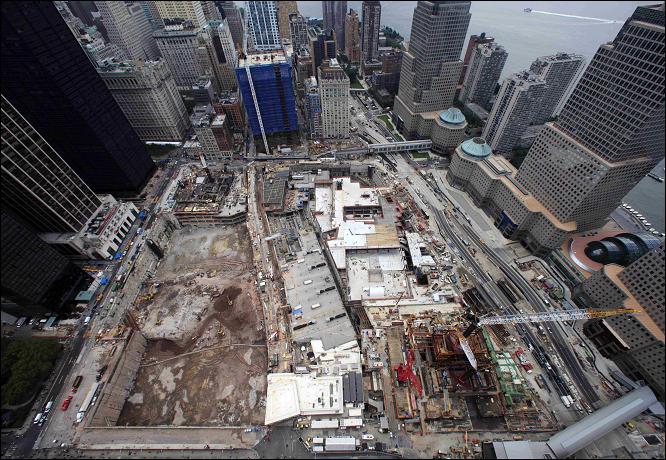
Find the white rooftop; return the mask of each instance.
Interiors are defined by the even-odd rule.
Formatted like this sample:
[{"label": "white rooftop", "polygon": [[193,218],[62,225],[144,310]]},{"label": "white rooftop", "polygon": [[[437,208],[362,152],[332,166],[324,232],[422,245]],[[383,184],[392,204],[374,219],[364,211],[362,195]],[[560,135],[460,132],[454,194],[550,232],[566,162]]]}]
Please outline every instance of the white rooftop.
[{"label": "white rooftop", "polygon": [[405,235],[407,240],[413,264],[415,267],[430,266],[436,266],[435,262],[432,256],[423,254],[421,249],[425,247],[425,243],[423,239],[419,234],[411,232],[407,232]]},{"label": "white rooftop", "polygon": [[343,389],[341,376],[317,376],[309,374],[275,373],[267,375],[267,391],[265,424],[268,425],[300,415],[307,416],[343,414]]}]

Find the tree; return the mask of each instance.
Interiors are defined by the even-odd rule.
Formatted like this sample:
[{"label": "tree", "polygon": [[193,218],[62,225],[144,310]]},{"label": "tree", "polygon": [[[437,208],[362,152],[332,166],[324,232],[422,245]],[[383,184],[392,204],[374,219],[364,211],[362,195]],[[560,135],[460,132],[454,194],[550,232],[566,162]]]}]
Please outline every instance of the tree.
[{"label": "tree", "polygon": [[62,347],[56,340],[21,340],[13,341],[8,344],[3,343],[1,372],[2,388],[2,403],[7,404],[18,404],[23,402],[35,392],[41,382],[48,377],[55,362],[60,355]]}]

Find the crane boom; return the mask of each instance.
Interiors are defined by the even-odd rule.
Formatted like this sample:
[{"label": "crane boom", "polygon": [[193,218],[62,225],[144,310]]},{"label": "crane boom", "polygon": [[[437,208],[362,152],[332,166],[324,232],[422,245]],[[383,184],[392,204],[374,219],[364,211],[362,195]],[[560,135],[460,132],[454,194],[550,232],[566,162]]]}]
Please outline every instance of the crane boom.
[{"label": "crane boom", "polygon": [[245,62],[244,66],[247,77],[253,100],[253,103],[255,108],[265,150],[267,155],[270,155],[267,138],[265,132],[260,109],[251,73],[247,44],[247,39],[249,31],[251,10],[246,3],[245,29],[243,32],[243,52],[245,56]]},{"label": "crane boom", "polygon": [[641,310],[620,308],[618,309],[606,309],[602,310],[584,309],[575,309],[550,312],[543,312],[528,314],[505,315],[485,317],[479,318],[478,325],[488,325],[530,323],[535,323],[555,321],[572,321],[584,319],[598,318],[614,316],[625,314],[634,314],[641,313]]}]

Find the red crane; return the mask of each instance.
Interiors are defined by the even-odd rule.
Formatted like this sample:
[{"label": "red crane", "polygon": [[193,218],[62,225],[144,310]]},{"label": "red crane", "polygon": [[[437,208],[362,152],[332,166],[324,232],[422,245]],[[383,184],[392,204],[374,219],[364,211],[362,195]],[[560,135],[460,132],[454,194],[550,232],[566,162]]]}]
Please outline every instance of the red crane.
[{"label": "red crane", "polygon": [[423,395],[423,392],[421,384],[413,369],[414,357],[412,348],[407,351],[407,363],[405,364],[402,363],[397,366],[397,378],[399,382],[405,382],[409,380],[414,388],[418,391],[420,397]]}]

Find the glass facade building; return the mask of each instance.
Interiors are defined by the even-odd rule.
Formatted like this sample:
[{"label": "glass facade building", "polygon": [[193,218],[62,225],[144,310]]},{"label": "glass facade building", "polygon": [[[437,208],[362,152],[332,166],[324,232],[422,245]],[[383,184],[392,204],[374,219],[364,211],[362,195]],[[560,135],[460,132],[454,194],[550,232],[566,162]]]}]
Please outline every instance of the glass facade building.
[{"label": "glass facade building", "polygon": [[61,156],[67,163],[96,193],[113,192],[138,192],[156,167],[146,149],[97,72],[95,68],[52,2],[24,1],[6,1],[1,4],[2,65],[0,70],[2,90],[9,101]]},{"label": "glass facade building", "polygon": [[[250,64],[250,70],[263,125],[266,135],[295,131],[299,129],[295,95],[292,82],[292,68],[289,62],[271,62],[263,63],[263,59],[257,58],[262,60],[262,63]],[[257,136],[261,135],[259,120],[248,78],[245,68],[241,66],[235,70],[243,100],[248,116],[248,122],[253,134]],[[255,58],[251,54],[250,59]]]}]

